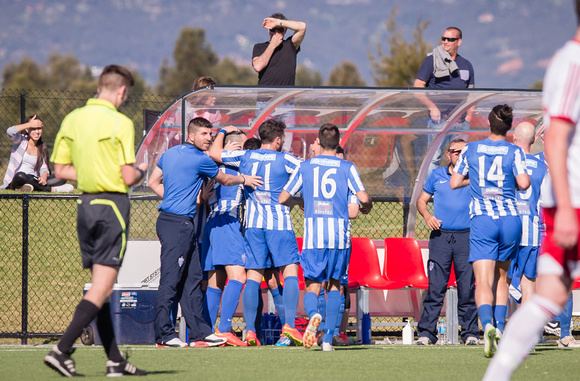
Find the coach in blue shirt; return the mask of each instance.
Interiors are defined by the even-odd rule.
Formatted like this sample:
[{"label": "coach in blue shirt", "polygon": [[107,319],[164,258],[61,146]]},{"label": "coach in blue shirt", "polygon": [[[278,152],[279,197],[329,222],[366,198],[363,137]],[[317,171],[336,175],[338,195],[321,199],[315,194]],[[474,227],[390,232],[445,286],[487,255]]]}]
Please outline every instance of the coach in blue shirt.
[{"label": "coach in blue shirt", "polygon": [[184,347],[188,346],[177,337],[173,321],[170,318],[170,312],[175,302],[179,302],[188,327],[190,331],[190,346],[197,347],[217,346],[227,341],[215,335],[209,323],[203,316],[203,294],[201,289],[202,273],[199,251],[195,250],[197,240],[194,219],[196,215],[198,195],[204,179],[213,179],[224,185],[233,185],[242,184],[253,187],[261,184],[258,177],[240,175],[236,176],[228,175],[218,170],[217,165],[202,151],[207,151],[211,143],[211,122],[199,117],[191,120],[188,126],[186,143],[171,148],[162,155],[153,171],[149,180],[149,186],[162,200],[156,228],[161,245],[160,270],[160,279],[157,299],[155,325],[157,346]]},{"label": "coach in blue shirt", "polygon": [[[454,263],[457,282],[459,322],[462,328],[461,337],[466,345],[478,345],[477,310],[474,295],[474,279],[472,267],[468,261],[469,253],[469,230],[470,222],[469,215],[470,191],[468,187],[464,187],[452,190],[449,182],[453,169],[457,162],[460,152],[467,143],[461,139],[455,139],[450,142],[446,155],[449,161],[449,166],[439,167],[431,172],[425,184],[421,195],[417,202],[417,208],[425,222],[432,231],[430,236],[428,269],[429,285],[423,304],[423,311],[418,326],[419,337],[416,343],[420,345],[429,345],[437,342],[437,323],[445,295],[452,262]],[[434,203],[434,214],[428,213],[427,204],[433,197]]]}]

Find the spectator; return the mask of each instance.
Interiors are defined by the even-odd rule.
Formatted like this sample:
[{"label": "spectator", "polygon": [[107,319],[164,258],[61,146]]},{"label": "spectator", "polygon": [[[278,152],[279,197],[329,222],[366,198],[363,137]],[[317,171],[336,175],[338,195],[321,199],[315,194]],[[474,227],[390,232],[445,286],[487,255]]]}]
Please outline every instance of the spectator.
[{"label": "spectator", "polygon": [[33,190],[47,192],[72,192],[73,186],[55,178],[49,178],[48,156],[48,150],[43,141],[42,136],[44,126],[43,122],[37,115],[33,115],[24,123],[7,128],[7,135],[12,141],[11,153],[8,166],[1,189],[14,189],[29,192]]},{"label": "spectator", "polygon": [[546,323],[560,314],[566,305],[573,280],[580,275],[580,125],[580,78],[577,74],[580,66],[580,0],[575,1],[577,25],[573,39],[567,42],[553,57],[545,75],[543,93],[544,121],[547,127],[545,135],[545,154],[549,171],[542,188],[541,196],[546,233],[540,250],[536,294],[512,316],[497,354],[490,364],[484,377],[486,381],[500,381],[509,380],[516,369],[524,360],[539,339],[539,334]]},{"label": "spectator", "polygon": [[215,81],[212,77],[208,76],[200,76],[194,81],[193,88],[194,92],[205,88],[212,89],[216,86],[216,82]]},{"label": "spectator", "polygon": [[[262,26],[269,31],[269,41],[261,43],[255,44],[253,48],[252,59],[252,66],[258,74],[258,86],[295,86],[296,62],[296,58],[305,35],[306,29],[306,22],[287,20],[283,14],[277,12],[263,20]],[[287,28],[295,31],[291,37],[284,39]]]},{"label": "spectator", "polygon": [[157,302],[155,324],[157,346],[184,347],[188,345],[177,337],[170,315],[171,308],[175,302],[179,302],[190,333],[190,346],[195,347],[217,346],[225,343],[227,339],[218,337],[214,334],[209,322],[203,316],[203,293],[201,289],[202,273],[199,251],[195,250],[197,240],[194,222],[197,211],[197,200],[204,179],[214,179],[222,185],[230,185],[243,184],[250,187],[262,184],[256,176],[232,176],[219,171],[217,165],[205,154],[211,143],[211,123],[204,118],[195,118],[189,123],[186,143],[173,147],[165,152],[159,160],[149,179],[149,186],[163,200],[159,208],[160,212],[157,222],[157,231],[161,244],[161,261],[159,291]]},{"label": "spectator", "polygon": [[215,128],[221,122],[222,116],[219,110],[215,110],[215,104],[216,98],[212,93],[212,91],[216,85],[215,80],[209,76],[201,76],[194,81],[193,90],[197,91],[206,89],[211,91],[205,91],[200,95],[193,95],[189,96],[186,111],[186,123],[197,117],[201,117],[208,120]]},{"label": "spectator", "polygon": [[[468,260],[469,256],[469,205],[471,200],[469,188],[450,189],[449,182],[460,153],[467,143],[461,139],[454,139],[450,144],[447,150],[448,165],[434,170],[429,176],[426,181],[421,195],[417,201],[417,209],[430,229],[428,270],[429,286],[423,302],[423,311],[418,326],[418,345],[429,345],[437,342],[437,323],[447,288],[452,262],[454,265],[457,282],[459,322],[462,328],[461,336],[466,345],[478,345],[479,329],[477,325],[477,308],[475,304],[474,293],[475,287],[472,267]],[[427,208],[427,204],[432,198],[434,202],[434,214],[430,213]]]},{"label": "spectator", "polygon": [[[65,377],[81,376],[76,372],[75,361],[71,357],[75,340],[80,337],[83,329],[96,319],[97,329],[107,356],[106,371],[108,377],[131,375],[139,376],[147,373],[128,362],[121,354],[116,342],[109,300],[126,248],[130,206],[127,187],[142,181],[147,167],[143,164],[134,168],[134,127],[132,121],[116,110],[127,100],[129,88],[134,85],[133,75],[126,68],[116,65],[109,65],[104,68],[98,80],[97,98],[87,100],[86,106],[76,109],[66,116],[57,135],[52,159],[57,177],[68,180],[77,180],[78,188],[83,194],[79,197],[77,224],[77,229],[81,251],[83,267],[91,270],[91,287],[77,306],[71,321],[58,343],[44,358],[45,364]],[[115,135],[114,143],[103,143],[103,139],[108,139]]]}]

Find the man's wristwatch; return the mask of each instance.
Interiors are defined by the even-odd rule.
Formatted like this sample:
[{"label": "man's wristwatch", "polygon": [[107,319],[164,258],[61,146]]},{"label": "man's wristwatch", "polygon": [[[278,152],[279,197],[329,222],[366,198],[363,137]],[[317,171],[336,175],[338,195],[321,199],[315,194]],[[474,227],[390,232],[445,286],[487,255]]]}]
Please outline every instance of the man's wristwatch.
[{"label": "man's wristwatch", "polygon": [[279,26],[282,26],[282,19],[279,19]]}]

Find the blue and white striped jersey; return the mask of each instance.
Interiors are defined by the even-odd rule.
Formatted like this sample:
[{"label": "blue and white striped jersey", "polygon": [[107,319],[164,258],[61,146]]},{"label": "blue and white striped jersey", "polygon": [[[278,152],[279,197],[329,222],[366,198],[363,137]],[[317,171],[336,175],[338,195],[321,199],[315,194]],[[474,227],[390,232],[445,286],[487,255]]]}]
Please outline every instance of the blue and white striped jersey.
[{"label": "blue and white striped jersey", "polygon": [[547,167],[544,158],[543,152],[534,155],[526,153],[525,157],[527,172],[530,177],[530,187],[525,191],[517,191],[517,208],[522,221],[522,233],[521,246],[540,246],[541,242],[541,235],[543,231],[540,209],[540,191],[543,180],[547,172]]},{"label": "blue and white striped jersey", "polygon": [[468,143],[464,148],[453,171],[464,176],[469,174],[471,191],[470,216],[487,215],[495,219],[505,216],[517,216],[516,197],[516,176],[526,172],[525,154],[522,149],[504,140],[494,141],[489,139],[485,139],[480,141]]},{"label": "blue and white striped jersey", "polygon": [[295,171],[284,189],[294,196],[302,190],[304,202],[304,234],[303,249],[345,249],[350,247],[350,222],[348,216],[348,203],[354,201],[351,196],[365,190],[355,166],[352,162],[332,156],[321,155],[301,163],[300,167]]},{"label": "blue and white striped jersey", "polygon": [[[214,195],[209,199],[210,213],[209,218],[221,214],[229,214],[234,217],[238,217],[238,210],[241,202],[242,194],[242,186],[240,185],[225,186],[216,182],[214,186]],[[222,165],[218,168],[223,173],[234,176],[238,176],[239,172],[236,168],[229,166]]]},{"label": "blue and white striped jersey", "polygon": [[263,185],[255,189],[244,187],[246,201],[245,224],[246,228],[257,228],[271,230],[293,230],[291,219],[288,207],[278,203],[279,195],[293,172],[300,164],[299,160],[290,154],[266,149],[253,150],[223,151],[221,159],[223,163],[229,166],[239,168],[240,173],[262,177]]}]

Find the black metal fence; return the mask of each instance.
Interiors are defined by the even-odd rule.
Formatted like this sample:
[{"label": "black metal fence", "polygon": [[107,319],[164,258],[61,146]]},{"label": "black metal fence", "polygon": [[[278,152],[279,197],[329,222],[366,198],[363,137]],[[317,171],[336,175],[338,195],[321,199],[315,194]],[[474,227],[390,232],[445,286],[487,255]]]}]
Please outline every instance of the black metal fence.
[{"label": "black metal fence", "polygon": [[[59,336],[66,327],[74,309],[82,295],[82,286],[90,280],[88,272],[82,270],[76,233],[76,200],[79,195],[62,195],[6,193],[0,195],[0,278],[2,282],[0,289],[0,338],[12,338],[26,344],[30,338],[47,338]],[[403,204],[396,202],[386,202],[376,202],[372,212],[354,221],[352,227],[352,235],[381,239],[390,236],[401,236],[403,231]],[[159,200],[154,196],[133,194],[131,198],[130,240],[156,240],[155,225]],[[302,236],[302,212],[296,207],[292,213],[297,236]],[[426,229],[419,236],[426,237]]]},{"label": "black metal fence", "polygon": [[[45,127],[43,131],[43,139],[51,152],[56,134],[64,117],[73,110],[85,104],[87,99],[95,95],[90,92],[76,92],[60,90],[32,89],[28,90],[14,89],[1,89],[0,94],[0,130],[4,131],[12,125],[23,123],[29,116],[36,114],[43,120]],[[128,100],[119,110],[133,120],[135,127],[136,142],[137,146],[147,128],[148,112],[152,110],[162,111],[174,98],[151,93],[131,93]],[[10,141],[6,138],[0,138],[0,173],[4,173],[8,162],[10,151]]]}]

